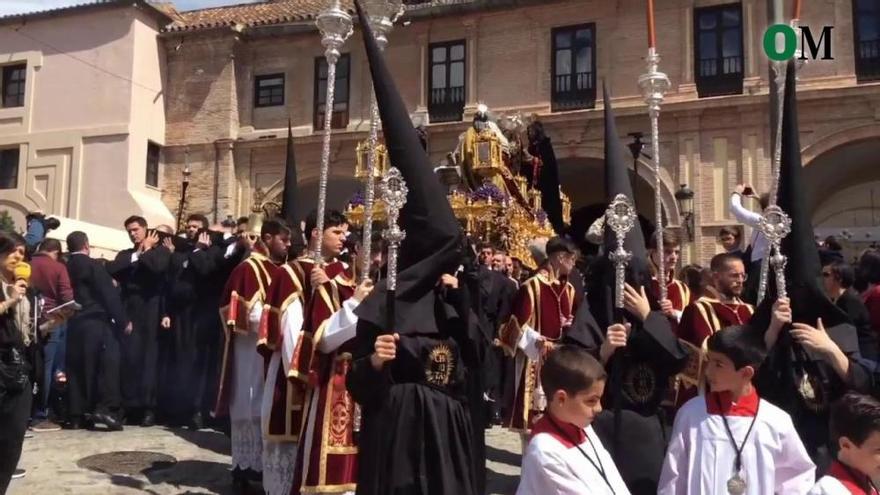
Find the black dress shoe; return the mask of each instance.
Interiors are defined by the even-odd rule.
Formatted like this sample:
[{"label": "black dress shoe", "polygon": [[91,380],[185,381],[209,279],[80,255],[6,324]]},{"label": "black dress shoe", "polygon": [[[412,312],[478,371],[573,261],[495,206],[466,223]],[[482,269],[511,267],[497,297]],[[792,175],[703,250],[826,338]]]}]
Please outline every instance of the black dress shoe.
[{"label": "black dress shoe", "polygon": [[193,414],[189,421],[188,426],[191,430],[197,431],[204,428],[204,421],[202,416],[200,412],[196,412],[198,413]]},{"label": "black dress shoe", "polygon": [[155,426],[156,422],[154,413],[150,410],[146,410],[144,414],[142,419],[141,426],[146,427],[150,427]]},{"label": "black dress shoe", "polygon": [[116,419],[113,415],[109,414],[96,414],[92,416],[93,422],[105,425],[108,431],[122,431],[123,427],[122,423]]}]

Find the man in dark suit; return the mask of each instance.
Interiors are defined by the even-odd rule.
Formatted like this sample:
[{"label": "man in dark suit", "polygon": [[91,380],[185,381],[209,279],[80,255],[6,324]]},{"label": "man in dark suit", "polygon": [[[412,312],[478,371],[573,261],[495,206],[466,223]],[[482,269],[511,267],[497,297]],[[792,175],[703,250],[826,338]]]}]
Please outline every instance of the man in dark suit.
[{"label": "man in dark suit", "polygon": [[160,325],[160,302],[166,279],[166,273],[170,264],[171,253],[161,242],[157,231],[148,229],[147,222],[143,217],[133,216],[125,220],[124,225],[133,244],[132,248],[120,251],[115,259],[107,264],[107,269],[112,277],[118,282],[127,318],[133,323],[133,329],[120,337],[121,364],[121,390],[126,420],[146,426],[155,425],[156,388],[158,373],[158,332]]},{"label": "man in dark suit", "polygon": [[111,431],[123,430],[117,416],[120,404],[120,368],[119,337],[122,333],[131,331],[131,323],[126,319],[121,300],[110,276],[100,262],[90,257],[90,247],[87,234],[76,230],[67,237],[68,250],[71,254],[67,266],[75,299],[83,308],[69,321],[67,351],[71,427],[75,429],[96,423],[104,424]]}]

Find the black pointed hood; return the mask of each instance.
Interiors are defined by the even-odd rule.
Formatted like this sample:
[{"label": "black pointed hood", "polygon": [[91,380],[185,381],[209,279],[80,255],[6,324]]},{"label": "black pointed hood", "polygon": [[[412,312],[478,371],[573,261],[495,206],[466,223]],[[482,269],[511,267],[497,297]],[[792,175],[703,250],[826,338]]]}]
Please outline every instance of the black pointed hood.
[{"label": "black pointed hood", "polygon": [[[797,111],[796,72],[794,62],[790,60],[786,74],[781,143],[782,147],[777,205],[788,214],[792,221],[791,232],[783,241],[781,247],[783,254],[787,256],[786,281],[788,296],[792,302],[793,321],[815,325],[817,318],[821,317],[826,328],[849,322],[848,316],[826,296],[821,283],[821,265],[808,204],[804,195],[805,187],[802,175],[802,168]],[[760,305],[753,320],[757,329],[769,325],[772,305],[776,298],[774,276],[771,270],[768,280],[768,296]],[[842,347],[849,347],[848,342],[837,342]]]},{"label": "black pointed hood", "polygon": [[[611,99],[606,85],[603,89],[604,100],[605,156],[604,168],[605,200],[607,206],[620,193],[633,201],[633,193],[623,146],[618,136]],[[615,234],[606,226],[604,237],[604,254],[592,264],[590,276],[590,286],[588,292],[590,306],[599,328],[605,328],[614,321],[614,310],[613,306],[615,285],[614,266],[608,256],[617,247]],[[625,240],[625,249],[633,255],[627,269],[627,282],[637,288],[644,286],[650,287],[650,272],[644,238],[640,223],[636,222],[635,226],[628,234]]]},{"label": "black pointed hood", "polygon": [[[460,263],[461,255],[460,227],[447,200],[446,194],[436,176],[388,68],[375,40],[374,35],[360,4],[356,0],[355,5],[363,32],[363,36],[382,124],[383,133],[391,164],[400,170],[408,188],[407,202],[401,213],[400,222],[407,235],[400,251],[397,293],[397,305],[395,330],[399,332],[425,331],[425,313],[421,310],[407,310],[407,306],[427,304],[425,296],[432,293],[442,274],[454,272]],[[380,284],[358,309],[358,316],[378,325],[384,325],[384,284]]]}]

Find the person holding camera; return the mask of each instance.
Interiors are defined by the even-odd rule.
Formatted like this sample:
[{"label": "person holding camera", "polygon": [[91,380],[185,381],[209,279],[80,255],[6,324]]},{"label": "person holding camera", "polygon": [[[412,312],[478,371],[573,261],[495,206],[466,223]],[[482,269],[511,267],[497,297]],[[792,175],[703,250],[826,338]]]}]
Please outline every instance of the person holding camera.
[{"label": "person holding camera", "polygon": [[[762,215],[763,210],[769,205],[769,194],[765,193],[758,196],[750,185],[744,184],[738,184],[730,198],[730,210],[737,221],[753,229],[750,243],[744,255],[744,261],[750,281],[744,293],[744,298],[747,302],[754,303],[757,296],[758,283],[762,260],[769,255],[769,245],[768,241],[758,228]],[[760,211],[756,212],[743,206],[743,198],[750,198],[759,202]]]},{"label": "person holding camera", "polygon": [[38,211],[28,213],[26,217],[27,232],[24,237],[26,248],[28,255],[32,254],[46,237],[50,231],[57,229],[60,225],[60,221],[56,218],[52,217],[46,217],[43,212]]}]

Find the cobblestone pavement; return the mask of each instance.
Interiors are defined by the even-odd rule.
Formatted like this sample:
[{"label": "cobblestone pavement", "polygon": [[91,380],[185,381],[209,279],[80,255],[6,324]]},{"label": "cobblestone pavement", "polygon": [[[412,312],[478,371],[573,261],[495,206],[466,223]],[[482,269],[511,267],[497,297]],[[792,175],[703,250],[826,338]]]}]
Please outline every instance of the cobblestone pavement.
[{"label": "cobblestone pavement", "polygon": [[[229,494],[229,441],[223,434],[207,430],[193,432],[183,429],[126,427],[125,431],[116,433],[81,431],[68,431],[37,433],[25,440],[23,455],[19,465],[27,470],[27,476],[12,482],[8,494],[15,495],[46,493],[59,494],[203,494]],[[492,494],[514,494],[519,474],[520,441],[518,436],[496,427],[487,432],[487,448],[488,492]],[[84,457],[115,451],[146,451],[173,456],[178,462],[172,467],[136,475],[106,474],[78,467],[77,462]]]}]

